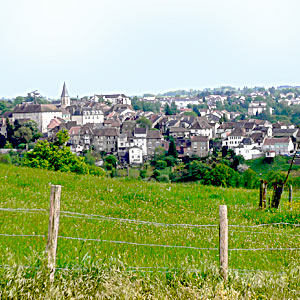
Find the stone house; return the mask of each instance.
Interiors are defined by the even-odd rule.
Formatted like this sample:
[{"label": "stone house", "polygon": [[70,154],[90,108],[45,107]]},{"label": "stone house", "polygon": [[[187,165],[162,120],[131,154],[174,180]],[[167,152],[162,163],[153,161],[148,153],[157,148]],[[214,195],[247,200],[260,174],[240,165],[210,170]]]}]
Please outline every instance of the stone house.
[{"label": "stone house", "polygon": [[195,155],[200,157],[204,157],[208,155],[209,151],[209,141],[208,137],[202,136],[194,136],[192,137],[191,138],[191,146],[190,148],[189,155]]},{"label": "stone house", "polygon": [[146,140],[147,138],[147,155],[149,156],[153,156],[155,152],[155,149],[159,147],[162,147],[163,145],[162,143],[164,139],[159,130],[149,130],[147,133]]},{"label": "stone house", "polygon": [[117,152],[117,143],[119,134],[117,129],[108,127],[106,128],[97,128],[93,130],[93,141],[92,146],[93,146],[95,150],[100,152],[103,151],[107,153],[114,154]]}]

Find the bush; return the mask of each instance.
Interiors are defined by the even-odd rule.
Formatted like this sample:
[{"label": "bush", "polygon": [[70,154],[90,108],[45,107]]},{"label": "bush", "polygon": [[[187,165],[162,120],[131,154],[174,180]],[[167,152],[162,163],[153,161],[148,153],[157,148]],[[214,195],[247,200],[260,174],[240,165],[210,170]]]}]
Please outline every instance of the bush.
[{"label": "bush", "polygon": [[251,169],[248,169],[243,173],[242,178],[243,186],[250,189],[254,188],[258,188],[260,184],[259,179],[256,173]]},{"label": "bush", "polygon": [[140,177],[143,179],[145,179],[147,175],[147,170],[140,170]]},{"label": "bush", "polygon": [[9,154],[5,154],[4,156],[4,154],[0,154],[0,163],[7,164],[12,164],[12,160],[10,155]]},{"label": "bush", "polygon": [[161,170],[166,168],[167,166],[167,162],[166,162],[162,160],[158,160],[157,162],[156,160],[155,167],[156,169]]},{"label": "bush", "polygon": [[239,184],[239,174],[235,171],[229,167],[223,164],[218,164],[210,171],[206,174],[205,179],[206,183],[211,185],[227,187],[228,186],[238,186]]},{"label": "bush", "polygon": [[170,182],[169,177],[168,175],[163,174],[157,177],[156,176],[156,180],[159,182],[163,182],[168,183]]},{"label": "bush", "polygon": [[105,169],[104,171],[101,167],[93,166],[89,166],[89,174],[100,177],[105,177],[106,175]]},{"label": "bush", "polygon": [[266,179],[268,183],[269,187],[274,186],[272,185],[276,182],[284,182],[286,175],[283,173],[279,171],[271,171],[267,173],[266,178]]},{"label": "bush", "polygon": [[161,172],[157,170],[154,170],[153,175],[152,173],[152,177],[156,179],[158,177],[161,175]]}]

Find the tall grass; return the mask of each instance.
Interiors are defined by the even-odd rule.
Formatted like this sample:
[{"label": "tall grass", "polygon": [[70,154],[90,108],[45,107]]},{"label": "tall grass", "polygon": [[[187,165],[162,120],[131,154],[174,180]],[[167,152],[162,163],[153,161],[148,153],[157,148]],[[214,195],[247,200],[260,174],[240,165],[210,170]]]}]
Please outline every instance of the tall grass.
[{"label": "tall grass", "polygon": [[[85,241],[58,239],[57,267],[78,269],[82,271],[58,272],[54,289],[58,298],[70,294],[65,294],[64,285],[70,286],[70,291],[79,295],[88,289],[87,285],[97,285],[99,278],[90,269],[97,269],[106,279],[100,283],[103,290],[114,282],[120,281],[123,288],[128,287],[128,297],[116,287],[111,289],[111,298],[134,298],[134,293],[141,298],[166,298],[179,297],[179,292],[186,298],[201,297],[207,288],[208,298],[235,297],[259,297],[261,291],[268,291],[269,295],[276,295],[276,290],[282,288],[282,295],[291,295],[293,290],[288,290],[287,280],[291,280],[292,284],[299,283],[298,279],[287,277],[299,263],[299,251],[229,251],[229,265],[230,269],[270,271],[274,273],[258,273],[251,284],[252,288],[246,288],[252,277],[231,271],[232,283],[228,286],[224,286],[217,274],[207,270],[218,266],[218,251],[154,247],[111,243],[107,241],[123,241],[146,244],[174,245],[204,248],[218,248],[218,227],[209,228],[157,226],[101,219],[71,218],[62,213],[60,221],[59,236],[106,240],[106,242]],[[278,220],[299,222],[299,206],[295,205],[295,210],[291,213],[285,197],[279,211],[258,211],[258,190],[252,190],[210,187],[195,183],[187,184],[166,184],[134,180],[101,178],[88,175],[78,175],[1,165],[0,172],[0,207],[15,208],[39,208],[48,209],[49,204],[50,184],[62,184],[61,210],[121,218],[167,223],[218,224],[218,205],[227,203],[229,224],[250,225],[273,222]],[[229,248],[247,249],[258,248],[299,248],[299,227],[279,225],[255,228],[229,227]],[[8,237],[0,236],[0,265],[36,265],[35,257],[43,257],[46,243],[46,237]],[[15,234],[39,234],[47,236],[48,224],[48,215],[44,212],[29,213],[0,211],[0,233]],[[39,270],[13,268],[2,272],[1,282],[5,287],[10,277],[15,291],[24,289],[24,296],[28,291],[28,285],[41,290],[40,295],[46,294],[47,288],[42,289],[39,282],[45,276],[43,269]],[[177,287],[166,285],[167,275],[163,273],[128,273],[128,267],[166,268],[177,283]],[[201,273],[188,276],[184,270],[195,268]],[[105,294],[95,294],[97,290],[93,290],[88,294],[105,298]],[[125,268],[119,273],[120,261]],[[286,272],[283,277],[275,272]],[[299,192],[295,191],[295,200],[299,196]],[[75,286],[75,280],[83,283]],[[142,289],[141,285],[145,287],[149,294]],[[174,268],[181,270],[174,274]],[[276,285],[273,292],[271,285]]]}]

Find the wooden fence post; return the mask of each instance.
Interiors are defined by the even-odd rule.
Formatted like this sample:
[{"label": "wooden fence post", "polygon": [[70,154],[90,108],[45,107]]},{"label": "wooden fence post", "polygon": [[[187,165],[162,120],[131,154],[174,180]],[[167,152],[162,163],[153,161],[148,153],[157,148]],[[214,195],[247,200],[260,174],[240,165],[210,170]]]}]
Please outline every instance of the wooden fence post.
[{"label": "wooden fence post", "polygon": [[289,188],[289,200],[290,208],[292,211],[292,185],[290,185]]},{"label": "wooden fence post", "polygon": [[263,202],[263,208],[266,209],[267,207],[266,194],[267,196],[267,181],[264,181],[263,192],[263,200],[262,198]]},{"label": "wooden fence post", "polygon": [[262,179],[260,182],[260,195],[259,208],[262,208],[263,206],[263,196],[264,182]]},{"label": "wooden fence post", "polygon": [[227,210],[227,206],[225,205],[220,205],[219,208],[220,225],[219,226],[219,249],[220,267],[220,271],[222,278],[223,276],[224,281],[227,281],[228,275],[228,227]]},{"label": "wooden fence post", "polygon": [[48,267],[50,271],[50,280],[52,283],[54,279],[55,267],[56,258],[57,242],[59,225],[60,207],[61,185],[51,185],[50,199],[49,222],[48,233],[48,237],[46,251],[48,254]]}]

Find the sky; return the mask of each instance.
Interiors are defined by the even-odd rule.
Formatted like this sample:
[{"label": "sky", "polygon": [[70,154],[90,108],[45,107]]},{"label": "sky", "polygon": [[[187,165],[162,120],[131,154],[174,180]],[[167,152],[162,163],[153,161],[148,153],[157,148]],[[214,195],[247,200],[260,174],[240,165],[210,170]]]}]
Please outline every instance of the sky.
[{"label": "sky", "polygon": [[0,0],[0,97],[15,97],[37,89],[44,97],[59,98],[65,80],[70,96],[74,97],[87,95],[111,93],[124,93],[130,95],[141,95],[145,93],[157,93],[180,89],[199,89],[229,85],[238,87],[249,86],[276,86],[284,84],[300,85],[300,19],[298,15],[300,8],[300,1],[295,0],[54,0]]}]

